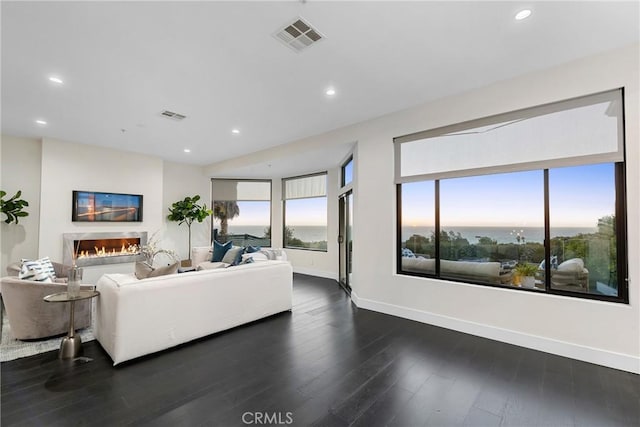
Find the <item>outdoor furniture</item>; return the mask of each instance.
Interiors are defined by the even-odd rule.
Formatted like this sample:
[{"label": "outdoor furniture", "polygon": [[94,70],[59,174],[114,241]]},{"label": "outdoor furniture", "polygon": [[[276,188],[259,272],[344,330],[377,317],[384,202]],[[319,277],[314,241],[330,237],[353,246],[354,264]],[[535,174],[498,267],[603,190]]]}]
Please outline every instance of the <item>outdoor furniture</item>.
[{"label": "outdoor furniture", "polygon": [[551,269],[551,285],[552,289],[567,290],[577,292],[588,292],[589,271],[584,266],[584,261],[580,258],[572,258],[560,264],[557,269]]}]

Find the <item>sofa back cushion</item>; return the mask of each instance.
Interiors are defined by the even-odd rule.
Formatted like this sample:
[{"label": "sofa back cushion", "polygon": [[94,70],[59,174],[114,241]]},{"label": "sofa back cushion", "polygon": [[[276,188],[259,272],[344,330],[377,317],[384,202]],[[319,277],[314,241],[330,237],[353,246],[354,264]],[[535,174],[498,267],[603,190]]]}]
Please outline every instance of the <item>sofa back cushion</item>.
[{"label": "sofa back cushion", "polygon": [[402,268],[404,271],[420,273],[431,274],[435,274],[435,259],[419,257],[402,257]]},{"label": "sofa back cushion", "polygon": [[461,261],[441,260],[441,274],[457,275],[461,275],[475,278],[479,281],[483,281],[494,278],[498,278],[500,274],[500,262],[483,262]]},{"label": "sofa back cushion", "polygon": [[258,251],[263,254],[270,260],[287,260],[287,256],[285,251],[281,249],[267,248],[263,248]]}]

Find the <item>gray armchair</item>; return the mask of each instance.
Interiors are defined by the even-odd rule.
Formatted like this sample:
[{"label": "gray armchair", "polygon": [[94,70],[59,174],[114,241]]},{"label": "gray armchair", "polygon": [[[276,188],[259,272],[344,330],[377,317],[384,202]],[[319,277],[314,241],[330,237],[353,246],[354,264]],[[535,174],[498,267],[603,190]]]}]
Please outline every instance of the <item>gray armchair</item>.
[{"label": "gray armchair", "polygon": [[[10,276],[2,278],[0,290],[13,336],[17,339],[26,340],[42,338],[62,334],[68,332],[69,312],[69,303],[47,303],[42,298],[47,295],[66,291],[66,283],[44,283],[19,279],[11,274],[17,271],[14,264],[6,268]],[[91,325],[91,299],[75,302],[75,329],[81,329]],[[64,274],[64,265],[53,263],[57,274]],[[86,289],[93,289],[93,286],[82,286]]]}]

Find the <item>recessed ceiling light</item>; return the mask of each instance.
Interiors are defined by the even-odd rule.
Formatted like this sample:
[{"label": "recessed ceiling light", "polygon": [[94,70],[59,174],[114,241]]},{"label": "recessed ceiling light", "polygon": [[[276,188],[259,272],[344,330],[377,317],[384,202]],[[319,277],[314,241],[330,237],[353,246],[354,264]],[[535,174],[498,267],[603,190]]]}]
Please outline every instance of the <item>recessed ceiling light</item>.
[{"label": "recessed ceiling light", "polygon": [[525,10],[522,10],[515,15],[515,19],[518,20],[523,20],[527,18],[531,15],[532,11],[528,9],[523,9]]},{"label": "recessed ceiling light", "polygon": [[186,148],[183,150],[185,153],[189,153],[192,151],[190,149]]},{"label": "recessed ceiling light", "polygon": [[54,82],[52,83],[62,84],[64,83],[63,80],[58,77],[54,76],[50,76],[49,79],[49,81]]},{"label": "recessed ceiling light", "polygon": [[336,90],[335,89],[331,87],[326,89],[325,94],[328,96],[334,96],[336,94]]},{"label": "recessed ceiling light", "polygon": [[238,129],[233,129],[231,130],[232,134],[236,134],[236,135],[240,133],[240,130]]},{"label": "recessed ceiling light", "polygon": [[46,121],[42,120],[36,120],[35,122],[40,125],[46,125],[47,123]]}]

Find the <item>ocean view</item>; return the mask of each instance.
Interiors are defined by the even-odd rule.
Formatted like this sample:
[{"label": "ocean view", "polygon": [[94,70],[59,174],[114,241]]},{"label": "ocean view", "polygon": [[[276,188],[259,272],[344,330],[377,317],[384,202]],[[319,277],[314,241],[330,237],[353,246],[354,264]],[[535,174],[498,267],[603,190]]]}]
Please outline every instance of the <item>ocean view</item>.
[{"label": "ocean view", "polygon": [[[327,241],[327,235],[326,226],[294,226],[294,236],[299,239],[306,242]],[[235,226],[229,225],[229,234],[249,234],[258,237],[264,236],[266,226]]]},{"label": "ocean view", "polygon": [[[447,231],[451,231],[458,232],[472,244],[478,242],[478,236],[487,237],[497,240],[498,243],[517,243],[516,236],[516,232],[524,236],[526,242],[535,242],[542,243],[544,238],[544,227],[524,227],[520,228],[506,227],[459,227],[443,227]],[[297,226],[293,227],[295,231],[295,236],[301,240],[309,242],[318,241],[327,241],[326,227],[322,226]],[[574,236],[580,233],[594,233],[598,229],[594,227],[563,227],[552,229],[552,237],[557,236]],[[259,237],[264,235],[265,226],[230,226],[228,231],[232,234],[248,234]],[[408,240],[412,235],[416,234],[429,237],[431,234],[431,227],[417,227],[406,226],[402,230],[402,241]]]},{"label": "ocean view", "polygon": [[[459,233],[472,244],[477,243],[479,237],[489,237],[495,240],[499,243],[517,243],[516,234],[517,233],[524,237],[526,242],[535,242],[542,243],[544,239],[544,227],[523,227],[519,228],[509,227],[466,227],[462,226],[446,227],[445,225],[444,230]],[[594,233],[598,229],[594,227],[560,227],[558,228],[552,228],[552,237],[557,236],[574,236],[580,233]],[[409,226],[402,227],[402,241],[406,241],[414,234],[430,237],[432,228],[431,227]]]}]

